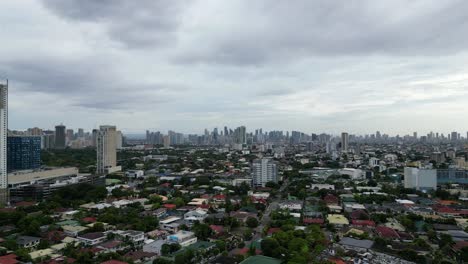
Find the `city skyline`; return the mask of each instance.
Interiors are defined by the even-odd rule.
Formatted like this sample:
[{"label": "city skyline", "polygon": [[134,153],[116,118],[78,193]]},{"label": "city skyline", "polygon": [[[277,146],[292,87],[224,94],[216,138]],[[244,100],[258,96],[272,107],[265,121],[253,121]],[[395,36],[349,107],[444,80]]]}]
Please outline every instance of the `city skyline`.
[{"label": "city skyline", "polygon": [[[435,129],[423,132],[419,131],[406,132],[399,134],[394,134],[378,130],[361,133],[357,133],[347,130],[343,130],[339,132],[321,131],[302,131],[298,129],[291,128],[283,130],[284,129],[267,129],[260,127],[247,127],[242,125],[238,126],[233,126],[227,124],[213,127],[206,127],[199,131],[188,132],[184,131],[178,131],[170,128],[166,130],[155,128],[148,128],[142,131],[133,132],[118,130],[123,134],[133,136],[140,136],[144,138],[147,132],[160,132],[163,136],[172,133],[180,133],[185,136],[192,135],[203,135],[207,132],[212,135],[216,130],[220,136],[225,133],[224,127],[231,131],[233,133],[237,132],[234,130],[244,127],[245,129],[245,133],[255,135],[258,131],[262,131],[263,134],[271,132],[284,132],[285,137],[287,133],[298,132],[308,135],[316,134],[314,135],[325,134],[336,137],[342,137],[343,133],[358,137],[373,136],[377,138],[390,137],[394,137],[398,136],[402,137],[406,136],[419,138],[424,137],[442,138],[443,137],[448,138],[453,136],[455,132],[460,139],[468,139],[468,131],[458,131],[446,130],[449,132],[445,132]],[[64,126],[66,130],[74,133],[74,135],[79,135],[80,132],[92,134],[93,130],[98,130],[102,124],[97,127],[98,128],[85,129],[81,127],[68,126],[67,124],[61,123],[51,128],[41,127],[32,127],[17,129],[7,129],[13,133],[22,133],[34,135],[37,129],[41,133],[45,131],[52,132],[58,128],[56,127]]]},{"label": "city skyline", "polygon": [[393,1],[389,2],[360,1],[351,6],[327,1],[298,1],[293,4],[241,1],[222,3],[215,1],[140,1],[136,4],[125,1],[29,1],[5,1],[0,4],[0,23],[13,26],[3,28],[2,35],[7,41],[0,52],[0,79],[10,79],[10,128],[53,127],[58,123],[73,120],[74,127],[95,128],[104,123],[115,125],[128,133],[140,133],[153,128],[163,131],[171,129],[191,133],[228,122],[233,126],[260,127],[270,129],[331,132],[337,134],[343,131],[358,134],[379,130],[392,134],[423,133],[439,128],[445,133],[468,131],[466,106],[468,102],[468,72],[465,22],[468,4],[463,1]]}]

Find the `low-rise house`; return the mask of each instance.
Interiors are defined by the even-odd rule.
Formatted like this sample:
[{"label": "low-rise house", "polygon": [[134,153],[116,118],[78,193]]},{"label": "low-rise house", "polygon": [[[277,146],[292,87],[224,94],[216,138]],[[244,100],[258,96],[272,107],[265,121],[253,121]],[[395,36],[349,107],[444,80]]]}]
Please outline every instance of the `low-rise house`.
[{"label": "low-rise house", "polygon": [[117,233],[122,236],[128,239],[132,242],[137,244],[142,243],[145,239],[145,237],[144,232],[140,231],[130,230],[126,230],[124,231],[118,231]]},{"label": "low-rise house", "polygon": [[92,233],[89,233],[81,235],[80,234],[77,238],[79,242],[84,244],[87,245],[91,245],[91,246],[99,244],[105,241],[106,240],[106,236],[104,233],[100,232],[96,232]]},{"label": "low-rise house", "polygon": [[356,210],[365,210],[365,206],[361,204],[353,202],[345,202],[343,203],[344,211],[347,212],[352,212]]},{"label": "low-rise house", "polygon": [[339,203],[339,198],[331,194],[327,194],[323,199],[324,202],[328,205],[338,205]]},{"label": "low-rise house", "polygon": [[345,249],[352,250],[360,252],[366,252],[371,249],[374,243],[373,241],[369,240],[360,240],[348,237],[345,237],[340,240],[339,244],[345,248]]},{"label": "low-rise house", "polygon": [[158,254],[154,253],[146,252],[139,250],[141,251],[135,251],[129,252],[123,256],[126,258],[131,259],[134,263],[138,263],[150,261],[154,259]]},{"label": "low-rise house", "polygon": [[300,201],[286,201],[278,204],[279,208],[282,209],[286,209],[292,211],[301,211],[302,209],[302,202]]},{"label": "low-rise house", "polygon": [[160,218],[164,217],[167,213],[167,209],[165,208],[159,208],[155,210],[153,210],[145,211],[140,214],[142,216],[151,216],[155,217]]},{"label": "low-rise house", "polygon": [[441,232],[439,233],[444,233],[450,235],[455,242],[462,241],[468,241],[468,233],[464,231],[460,230],[449,230],[447,231]]},{"label": "low-rise house", "polygon": [[344,215],[336,214],[330,214],[326,216],[329,223],[334,225],[338,227],[341,227],[349,225],[349,221],[348,220]]},{"label": "low-rise house", "polygon": [[0,264],[14,264],[21,263],[17,260],[18,256],[14,254],[6,254],[8,255],[0,256]]},{"label": "low-rise house", "polygon": [[257,218],[257,214],[256,213],[252,213],[243,211],[235,211],[230,213],[230,216],[235,218],[241,222],[245,223],[249,217]]},{"label": "low-rise house", "polygon": [[375,230],[378,235],[383,238],[395,240],[398,240],[400,237],[398,233],[393,229],[385,226],[377,226]]},{"label": "low-rise house", "polygon": [[335,190],[335,186],[330,184],[312,184],[311,187],[312,190],[323,190],[321,189],[328,190]]},{"label": "low-rise house", "polygon": [[182,230],[176,233],[177,234],[169,235],[166,240],[167,242],[168,243],[176,243],[183,247],[193,244],[197,242],[197,238],[194,233],[189,231],[184,231]]},{"label": "low-rise house", "polygon": [[135,201],[128,200],[124,199],[120,200],[119,200],[112,202],[112,205],[116,208],[122,208],[135,203]]},{"label": "low-rise house", "polygon": [[162,240],[162,239],[160,240],[156,240],[150,243],[143,245],[143,249],[141,249],[145,252],[154,253],[160,255],[161,253],[161,251],[162,245],[166,243],[166,240]]},{"label": "low-rise house", "polygon": [[29,253],[30,256],[32,260],[47,258],[58,257],[61,255],[56,254],[52,249],[48,248],[46,249],[34,251]]},{"label": "low-rise house", "polygon": [[210,228],[215,234],[219,235],[217,234],[222,234],[224,231],[224,227],[221,225],[210,225]]},{"label": "low-rise house", "polygon": [[154,239],[159,238],[165,238],[168,234],[168,232],[164,230],[156,229],[151,231],[150,231],[146,233],[147,237]]},{"label": "low-rise house", "polygon": [[178,223],[181,219],[180,217],[172,216],[169,217],[164,219],[159,222],[161,229],[164,230],[171,232],[177,232],[179,229],[180,223]]},{"label": "low-rise house", "polygon": [[87,227],[79,226],[74,226],[64,225],[66,226],[62,226],[62,228],[65,234],[69,236],[76,237],[80,233],[87,230],[88,229]]},{"label": "low-rise house", "polygon": [[195,221],[202,222],[208,217],[208,213],[204,210],[200,209],[195,209],[197,210],[190,211],[184,214],[184,220],[194,223]]},{"label": "low-rise house", "polygon": [[103,250],[103,252],[116,252],[125,248],[125,246],[123,242],[119,240],[111,240],[113,241],[108,241],[100,244],[96,247]]},{"label": "low-rise house", "polygon": [[385,226],[394,230],[401,231],[399,232],[403,232],[405,231],[405,227],[401,224],[395,219],[391,218],[393,219],[389,219],[389,221],[384,224]]},{"label": "low-rise house", "polygon": [[370,220],[363,220],[355,219],[357,220],[352,220],[351,223],[352,226],[359,227],[374,228],[376,224],[375,223],[374,221]]},{"label": "low-rise house", "polygon": [[221,194],[217,195],[214,195],[212,199],[214,203],[218,204],[222,204],[226,202],[225,199],[226,201],[226,196]]},{"label": "low-rise house", "polygon": [[208,204],[208,199],[202,198],[193,198],[188,204],[188,205],[199,206],[204,204]]},{"label": "low-rise house", "polygon": [[19,236],[16,240],[17,245],[22,248],[28,248],[26,249],[33,248],[34,248],[40,244],[41,238],[40,237],[26,236]]},{"label": "low-rise house", "polygon": [[365,210],[361,209],[356,209],[358,210],[353,210],[349,215],[350,219],[355,220],[366,220],[370,219],[369,216],[369,215]]}]

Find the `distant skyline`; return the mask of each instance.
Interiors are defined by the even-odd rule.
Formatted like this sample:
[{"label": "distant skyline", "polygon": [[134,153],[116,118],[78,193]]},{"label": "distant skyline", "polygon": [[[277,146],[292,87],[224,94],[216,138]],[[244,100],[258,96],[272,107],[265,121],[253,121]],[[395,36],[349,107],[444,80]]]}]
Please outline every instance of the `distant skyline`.
[{"label": "distant skyline", "polygon": [[406,135],[417,131],[420,136],[432,131],[446,134],[455,131],[466,137],[468,114],[468,2],[463,0],[431,1],[355,1],[345,4],[340,2],[299,0],[294,2],[259,0],[218,1],[212,0],[178,1],[148,0],[135,1],[115,0],[24,0],[0,2],[0,16],[2,43],[0,51],[0,80],[9,79],[9,129],[26,129],[31,127],[50,128],[62,123],[69,127],[91,129],[103,124],[112,124],[126,133],[141,134],[147,129],[165,132],[170,129],[186,133],[202,133],[205,128],[246,126],[249,132],[259,127],[265,130],[295,130],[307,133],[330,133],[371,134],[378,130],[391,135]]}]

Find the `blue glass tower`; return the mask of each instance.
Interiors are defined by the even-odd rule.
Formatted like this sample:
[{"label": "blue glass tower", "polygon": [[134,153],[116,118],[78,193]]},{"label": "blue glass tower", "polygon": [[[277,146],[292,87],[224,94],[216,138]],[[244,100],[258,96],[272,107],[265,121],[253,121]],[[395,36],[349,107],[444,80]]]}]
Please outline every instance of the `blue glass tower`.
[{"label": "blue glass tower", "polygon": [[7,169],[9,172],[19,170],[38,169],[41,165],[41,137],[37,136],[9,136],[7,142]]}]

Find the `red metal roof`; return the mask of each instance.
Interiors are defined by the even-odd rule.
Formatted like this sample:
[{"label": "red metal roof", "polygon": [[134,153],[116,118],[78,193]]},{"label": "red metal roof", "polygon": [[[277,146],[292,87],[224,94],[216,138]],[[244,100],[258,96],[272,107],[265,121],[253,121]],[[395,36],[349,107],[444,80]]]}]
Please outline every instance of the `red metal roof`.
[{"label": "red metal roof", "polygon": [[375,226],[375,222],[371,220],[352,220],[352,225],[361,226],[370,226],[374,227]]},{"label": "red metal roof", "polygon": [[383,226],[380,226],[376,227],[376,232],[381,236],[387,238],[400,238],[397,232],[393,229],[388,227]]}]

